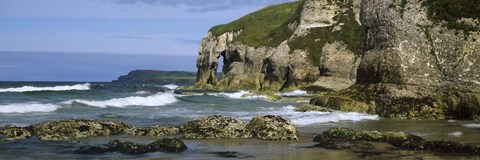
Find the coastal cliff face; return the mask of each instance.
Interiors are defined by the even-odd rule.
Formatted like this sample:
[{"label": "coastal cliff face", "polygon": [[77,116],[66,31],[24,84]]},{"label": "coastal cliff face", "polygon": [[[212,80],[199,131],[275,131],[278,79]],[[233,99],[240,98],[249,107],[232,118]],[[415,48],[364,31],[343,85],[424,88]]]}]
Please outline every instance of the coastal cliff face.
[{"label": "coastal cliff face", "polygon": [[[342,104],[339,100],[360,102],[364,106],[369,106],[368,112],[391,118],[470,119],[480,119],[480,62],[480,15],[478,11],[480,2],[463,0],[454,2],[445,0],[305,0],[269,7],[248,15],[229,24],[214,27],[203,40],[200,49],[198,63],[197,87],[211,87],[219,89],[248,89],[264,91],[274,91],[300,88],[324,92],[316,99],[317,105]],[[219,58],[223,58],[222,79],[216,79]],[[268,22],[263,17],[268,13],[270,17],[283,16],[285,20]],[[263,27],[258,34],[250,27],[256,28]]]},{"label": "coastal cliff face", "polygon": [[[356,73],[361,57],[361,53],[356,51],[357,45],[361,47],[361,43],[349,45],[353,39],[363,41],[362,32],[357,30],[361,27],[359,20],[360,14],[360,1],[315,1],[311,0],[293,2],[269,7],[246,16],[230,24],[214,27],[203,40],[199,49],[199,57],[197,63],[198,72],[197,85],[215,87],[221,89],[281,90],[295,88],[311,87],[314,83],[318,86],[336,90],[347,88],[355,83]],[[259,26],[251,23],[264,23],[254,21],[265,19],[261,16],[272,16],[278,19],[286,19],[283,21]],[[263,33],[254,33],[258,31],[247,27],[266,27],[260,31],[267,32],[265,37],[254,37],[258,40],[247,39],[249,36]],[[218,80],[214,75],[218,70],[219,58],[223,58],[222,79]],[[248,21],[249,25],[236,28],[230,25],[238,25],[239,22]],[[273,10],[283,10],[285,13],[277,13]],[[286,17],[281,14],[292,15]],[[224,33],[217,33],[222,29]]]}]

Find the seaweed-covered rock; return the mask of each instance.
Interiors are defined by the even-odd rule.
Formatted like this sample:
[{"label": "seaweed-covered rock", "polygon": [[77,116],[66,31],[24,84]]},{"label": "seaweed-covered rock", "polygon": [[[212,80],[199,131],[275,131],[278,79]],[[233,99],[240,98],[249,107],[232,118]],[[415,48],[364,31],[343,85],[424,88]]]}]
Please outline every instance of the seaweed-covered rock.
[{"label": "seaweed-covered rock", "polygon": [[344,112],[354,112],[367,113],[371,113],[373,112],[370,106],[365,103],[358,101],[352,99],[347,97],[338,96],[322,95],[323,96],[318,96],[313,98],[310,100],[310,104],[318,106],[320,106],[334,110],[338,110]]},{"label": "seaweed-covered rock", "polygon": [[182,140],[175,138],[163,138],[165,139],[158,140],[147,145],[148,148],[149,146],[150,151],[159,151],[174,152],[178,152],[183,151],[187,149],[187,147]]},{"label": "seaweed-covered rock", "polygon": [[104,146],[108,147],[92,146],[84,146],[73,152],[76,154],[102,154],[108,152],[117,152],[127,154],[143,154],[151,152],[180,152],[186,150],[187,148],[183,141],[179,139],[173,138],[174,139],[168,138],[163,138],[165,139],[158,140],[146,145],[139,144],[117,140],[110,141],[109,143]]},{"label": "seaweed-covered rock", "polygon": [[320,106],[313,105],[309,104],[304,104],[297,106],[295,109],[295,111],[300,112],[331,112],[335,111],[335,110],[328,108]]},{"label": "seaweed-covered rock", "polygon": [[0,130],[0,134],[2,134],[6,137],[5,140],[12,140],[25,139],[31,137],[32,135],[31,129],[28,127],[21,127],[9,126],[5,126]]},{"label": "seaweed-covered rock", "polygon": [[145,145],[138,144],[130,142],[128,142],[117,140],[112,140],[114,141],[110,141],[107,145],[110,151],[114,151],[127,154],[144,154],[150,152],[150,148]]},{"label": "seaweed-covered rock", "polygon": [[[376,131],[364,131],[345,128],[332,128],[314,137],[315,142],[325,143],[317,145],[322,147],[329,146],[331,142],[339,143],[352,142],[356,143],[364,141],[369,142],[381,142],[390,144],[401,149],[408,150],[425,150],[447,152],[477,153],[480,153],[480,144],[472,144],[459,142],[441,141],[427,141],[417,136],[408,133],[395,131],[384,132]],[[348,146],[342,149],[351,149]],[[353,145],[354,147],[359,145]]]},{"label": "seaweed-covered rock", "polygon": [[209,116],[200,118],[200,119],[188,122],[180,127],[180,132],[183,134],[184,138],[191,139],[208,139],[231,138],[248,138],[252,137],[251,133],[245,129],[245,122],[229,117],[217,115]]},{"label": "seaweed-covered rock", "polygon": [[263,116],[259,116],[253,117],[253,118],[248,124],[246,127],[252,133],[254,137],[261,139],[268,140],[298,140],[297,133],[297,129],[296,127],[290,120],[282,118],[282,117],[274,115],[267,115]]},{"label": "seaweed-covered rock", "polygon": [[47,121],[37,124],[31,126],[34,134],[38,136],[40,140],[64,140],[74,138],[82,138],[99,136],[103,136],[114,135],[122,133],[127,129],[131,128],[131,126],[123,122],[102,120],[96,120],[74,119],[64,119],[66,120],[52,121]]},{"label": "seaweed-covered rock", "polygon": [[161,136],[170,135],[174,135],[179,133],[179,128],[173,127],[167,127],[155,125],[155,126],[148,127],[144,128],[136,128],[134,127],[126,130],[125,132],[130,135],[143,136]]}]

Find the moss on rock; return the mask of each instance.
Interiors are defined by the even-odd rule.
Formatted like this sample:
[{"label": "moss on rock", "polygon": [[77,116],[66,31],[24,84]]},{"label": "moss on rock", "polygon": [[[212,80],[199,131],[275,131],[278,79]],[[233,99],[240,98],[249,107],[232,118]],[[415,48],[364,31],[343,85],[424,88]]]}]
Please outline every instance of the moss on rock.
[{"label": "moss on rock", "polygon": [[95,155],[102,154],[108,152],[116,152],[135,155],[139,154],[143,154],[151,152],[179,152],[183,151],[187,149],[187,147],[182,140],[174,138],[173,139],[169,138],[164,138],[153,142],[147,145],[145,145],[117,140],[110,141],[109,143],[104,146],[108,147],[92,146],[83,146],[75,151],[73,152],[76,154],[97,154]]},{"label": "moss on rock", "polygon": [[32,136],[32,132],[31,128],[27,127],[21,127],[9,126],[5,126],[0,130],[0,134],[3,134],[6,138],[2,139],[5,140],[15,140],[24,139],[28,138]]},{"label": "moss on rock", "polygon": [[130,134],[128,135],[145,136],[158,136],[175,135],[179,133],[179,128],[175,127],[167,127],[155,125],[154,126],[143,128],[138,128],[134,127],[126,130],[125,133]]},{"label": "moss on rock", "polygon": [[200,119],[188,122],[180,127],[180,131],[183,135],[184,138],[191,139],[210,139],[231,138],[251,138],[252,136],[249,131],[245,129],[245,122],[229,117],[222,116],[218,115],[214,115],[212,116],[208,116],[200,118]]},{"label": "moss on rock", "polygon": [[259,139],[268,140],[298,140],[297,133],[297,129],[295,125],[289,120],[275,115],[267,115],[263,116],[257,116],[253,117],[246,127],[253,135],[255,137]]}]

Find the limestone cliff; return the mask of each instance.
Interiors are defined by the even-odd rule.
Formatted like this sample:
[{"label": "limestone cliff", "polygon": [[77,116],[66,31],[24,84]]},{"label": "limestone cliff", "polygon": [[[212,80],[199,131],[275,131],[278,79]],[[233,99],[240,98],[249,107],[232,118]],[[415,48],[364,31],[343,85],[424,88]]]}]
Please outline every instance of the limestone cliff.
[{"label": "limestone cliff", "polygon": [[[201,43],[197,64],[198,70],[196,87],[215,87],[222,89],[280,90],[297,88],[312,89],[316,91],[338,91],[322,93],[320,97],[311,101],[315,104],[326,106],[348,104],[360,104],[367,107],[370,112],[393,118],[480,119],[480,62],[480,17],[480,1],[460,0],[456,1],[442,0],[304,0],[269,7],[248,15],[229,24],[213,27]],[[223,58],[222,79],[219,80],[214,76],[218,68],[219,58]]]},{"label": "limestone cliff", "polygon": [[[318,1],[311,0],[293,2],[269,7],[248,15],[229,24],[213,27],[201,43],[197,65],[198,69],[197,86],[207,86],[220,88],[239,89],[272,90],[281,90],[291,88],[302,88],[312,86],[315,82],[316,86],[337,90],[347,88],[355,83],[356,75],[356,69],[360,63],[362,49],[363,33],[359,19],[360,15],[360,1]],[[219,58],[223,58],[222,79],[218,80],[214,75],[218,71]],[[264,22],[268,20],[273,22]]]}]

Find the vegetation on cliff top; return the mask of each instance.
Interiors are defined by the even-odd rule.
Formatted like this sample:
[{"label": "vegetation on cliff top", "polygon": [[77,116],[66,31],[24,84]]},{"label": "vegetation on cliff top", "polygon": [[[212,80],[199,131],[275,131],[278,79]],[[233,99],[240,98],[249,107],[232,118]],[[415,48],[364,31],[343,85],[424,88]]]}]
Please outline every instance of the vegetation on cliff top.
[{"label": "vegetation on cliff top", "polygon": [[294,32],[287,27],[300,18],[300,13],[303,6],[303,1],[296,1],[277,5],[273,5],[247,15],[239,19],[227,24],[215,26],[210,29],[210,32],[217,36],[227,32],[234,32],[242,30],[242,33],[234,40],[243,44],[255,47],[266,46],[276,47],[282,42],[290,37]]}]

